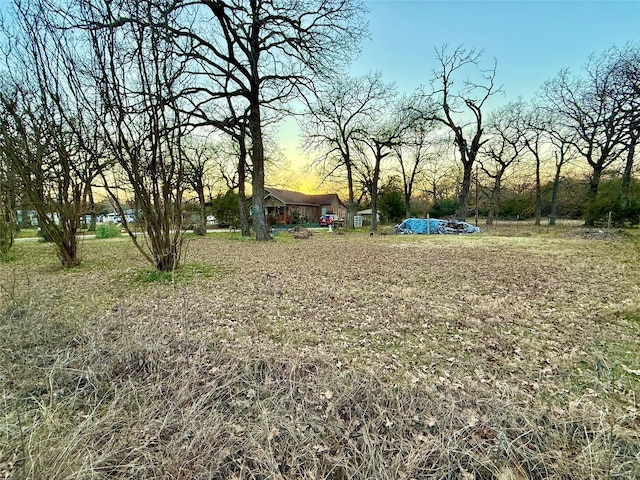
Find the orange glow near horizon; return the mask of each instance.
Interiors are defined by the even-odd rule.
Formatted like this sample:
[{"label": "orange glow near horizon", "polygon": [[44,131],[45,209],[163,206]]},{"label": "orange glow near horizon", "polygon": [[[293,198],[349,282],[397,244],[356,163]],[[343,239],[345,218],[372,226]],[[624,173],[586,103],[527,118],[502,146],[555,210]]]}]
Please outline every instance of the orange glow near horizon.
[{"label": "orange glow near horizon", "polygon": [[277,188],[309,194],[326,193],[334,193],[328,191],[326,186],[322,185],[322,179],[315,173],[309,169],[311,159],[301,146],[300,131],[294,118],[290,117],[283,120],[280,124],[276,138],[283,160],[277,163],[272,170],[267,172],[264,184]]}]

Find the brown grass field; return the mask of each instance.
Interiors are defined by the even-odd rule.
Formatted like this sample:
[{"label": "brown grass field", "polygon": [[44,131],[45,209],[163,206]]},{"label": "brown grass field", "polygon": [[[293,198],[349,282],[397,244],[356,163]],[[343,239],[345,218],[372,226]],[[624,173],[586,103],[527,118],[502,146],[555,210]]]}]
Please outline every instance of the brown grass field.
[{"label": "brown grass field", "polygon": [[266,245],[241,239],[235,234],[215,234],[187,240],[185,266],[172,277],[153,275],[127,239],[84,240],[82,266],[61,271],[52,246],[31,240],[16,244],[14,258],[0,263],[0,478],[29,479],[576,479],[640,478],[640,235],[638,231],[609,232],[504,226],[470,236],[408,236],[319,233],[299,241],[282,232]]}]

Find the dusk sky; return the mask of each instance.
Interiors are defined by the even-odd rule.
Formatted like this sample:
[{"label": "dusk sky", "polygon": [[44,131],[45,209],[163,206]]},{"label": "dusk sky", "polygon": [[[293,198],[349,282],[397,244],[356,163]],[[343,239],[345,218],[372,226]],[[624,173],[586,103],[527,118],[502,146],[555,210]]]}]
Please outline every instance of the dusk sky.
[{"label": "dusk sky", "polygon": [[[370,38],[362,41],[362,56],[351,66],[351,75],[363,75],[372,71],[380,71],[384,81],[396,84],[399,91],[408,93],[431,80],[433,69],[438,67],[434,49],[448,44],[451,49],[460,46],[483,51],[482,66],[489,69],[497,58],[496,84],[503,86],[504,95],[495,101],[500,103],[515,100],[521,95],[526,101],[532,99],[541,85],[565,67],[578,74],[591,53],[598,54],[615,45],[621,46],[628,42],[640,44],[640,0],[609,1],[605,0],[581,1],[550,0],[530,1],[508,0],[502,1],[364,0],[368,10]],[[283,123],[278,136],[278,142],[291,167],[289,178],[298,178],[294,188],[313,189],[312,180],[303,173],[303,166],[308,161],[300,149],[296,123],[291,119]],[[7,7],[8,0],[0,0],[0,11]]]},{"label": "dusk sky", "polygon": [[[372,71],[381,71],[384,81],[395,84],[401,92],[409,93],[421,85],[429,84],[434,68],[438,67],[435,50],[447,43],[451,49],[460,46],[482,50],[481,66],[489,69],[497,58],[496,84],[503,86],[504,95],[494,100],[496,104],[516,100],[520,95],[526,100],[532,99],[544,82],[554,77],[561,69],[566,68],[577,74],[593,52],[599,54],[613,46],[621,46],[629,42],[640,44],[640,0],[614,1],[517,1],[494,1],[370,0],[365,2],[369,10],[368,18],[371,38],[362,42],[362,56],[352,65],[352,75],[362,75]],[[293,140],[296,135],[295,121],[286,121],[279,136],[281,146],[293,170],[297,171],[294,187],[306,190],[313,189],[313,177],[304,175],[301,166],[308,161],[298,147],[299,140]]]}]

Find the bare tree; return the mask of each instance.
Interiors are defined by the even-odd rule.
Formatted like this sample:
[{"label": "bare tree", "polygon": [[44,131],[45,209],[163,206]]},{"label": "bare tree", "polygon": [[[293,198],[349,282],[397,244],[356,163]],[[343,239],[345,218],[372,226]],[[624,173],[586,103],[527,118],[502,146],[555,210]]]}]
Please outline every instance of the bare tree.
[{"label": "bare tree", "polygon": [[[270,240],[266,222],[264,204],[265,153],[263,128],[270,115],[284,113],[283,108],[288,101],[313,88],[312,78],[332,72],[357,50],[356,46],[366,29],[362,16],[364,10],[358,0],[314,0],[306,2],[282,2],[275,0],[181,1],[174,0],[166,2],[165,9],[176,12],[175,22],[168,22],[162,25],[175,39],[185,39],[179,54],[189,66],[193,81],[180,94],[188,94],[194,110],[211,125],[221,127],[232,125],[239,121],[244,122],[252,177],[252,219],[257,241]],[[231,100],[238,115],[229,114],[228,118],[212,117],[208,112],[227,104]]]},{"label": "bare tree", "polygon": [[561,180],[561,173],[563,168],[572,161],[577,158],[577,152],[574,147],[574,143],[569,135],[560,131],[554,131],[552,125],[548,131],[550,142],[553,146],[551,152],[554,159],[554,174],[552,186],[551,204],[549,218],[549,225],[556,225],[558,206],[558,198]]},{"label": "bare tree", "polygon": [[[547,82],[543,88],[543,97],[549,109],[559,114],[559,119],[576,149],[591,168],[590,187],[590,200],[595,203],[600,182],[604,171],[621,158],[628,147],[629,133],[635,130],[629,128],[629,116],[633,108],[625,108],[629,99],[621,89],[615,66],[620,54],[615,48],[599,56],[591,56],[585,67],[586,78],[572,76],[568,70],[563,70],[553,79]],[[595,218],[586,218],[586,223],[592,226]]]},{"label": "bare tree", "polygon": [[482,112],[489,98],[501,90],[495,86],[496,62],[489,70],[480,70],[483,83],[477,83],[467,80],[460,89],[454,90],[454,79],[470,67],[479,69],[481,54],[474,49],[469,50],[458,46],[452,53],[448,53],[446,45],[435,53],[440,64],[440,69],[436,71],[430,85],[430,89],[424,92],[427,103],[423,111],[424,118],[438,122],[450,129],[454,135],[454,141],[459,153],[463,171],[459,194],[457,217],[464,220],[467,214],[467,198],[470,190],[474,164],[483,142],[484,125]]},{"label": "bare tree", "polygon": [[[416,185],[423,176],[428,163],[433,161],[436,154],[435,148],[439,141],[437,129],[434,122],[426,121],[421,118],[415,118],[403,133],[402,140],[394,146],[394,153],[397,160],[403,187],[403,198],[405,206],[405,217],[411,217],[411,200]],[[435,195],[436,187],[432,187]],[[414,102],[411,97],[408,102]]]},{"label": "bare tree", "polygon": [[435,142],[433,152],[429,155],[427,160],[424,164],[421,180],[419,184],[423,192],[430,197],[433,202],[436,202],[453,195],[457,192],[457,186],[461,177],[460,166],[455,159],[455,148],[450,139],[445,136],[440,136]]},{"label": "bare tree", "polygon": [[230,134],[228,140],[223,143],[214,161],[216,170],[215,176],[225,185],[227,190],[231,191],[238,190],[238,206],[241,235],[249,238],[250,232],[249,211],[246,192],[247,174],[251,172],[248,163],[248,147],[247,142],[246,129],[240,125],[237,129],[232,129]]},{"label": "bare tree", "polygon": [[191,137],[184,147],[185,153],[185,171],[184,176],[186,181],[196,195],[198,201],[199,211],[200,223],[195,233],[199,235],[204,236],[207,230],[206,199],[205,188],[207,179],[210,175],[214,160],[219,154],[219,149],[218,145],[209,141],[204,141]]},{"label": "bare tree", "polygon": [[301,128],[305,141],[305,147],[308,151],[320,154],[314,162],[323,172],[326,179],[344,170],[347,178],[348,197],[346,222],[348,228],[353,228],[353,219],[355,212],[355,185],[357,142],[369,128],[377,116],[382,114],[385,98],[388,88],[382,81],[379,73],[357,78],[343,78],[335,80],[326,90],[317,92],[315,100],[309,104],[309,113],[301,120]]},{"label": "bare tree", "polygon": [[82,262],[77,234],[80,228],[80,216],[86,213],[83,198],[97,172],[94,155],[88,155],[84,147],[90,139],[83,137],[94,128],[92,119],[88,118],[77,102],[79,85],[75,82],[75,62],[72,39],[51,27],[47,14],[40,4],[14,2],[12,29],[4,32],[9,44],[4,46],[7,72],[0,93],[0,131],[2,155],[11,172],[19,178],[26,196],[38,215],[38,221],[44,235],[54,243],[60,261],[65,268],[77,266]]},{"label": "bare tree", "polygon": [[[179,107],[180,98],[176,94],[184,66],[173,55],[174,40],[160,25],[174,21],[168,11],[152,2],[105,2],[103,10],[89,3],[82,4],[82,12],[91,44],[93,60],[90,70],[100,100],[94,111],[100,123],[104,140],[104,147],[115,164],[107,171],[103,170],[104,186],[123,219],[123,224],[135,245],[145,258],[159,271],[170,271],[179,267],[182,251],[182,202],[185,185],[184,174],[185,154],[183,139],[189,130]],[[135,208],[137,220],[143,223],[143,236],[138,236],[127,220],[125,209],[127,197]],[[139,21],[123,21],[122,18],[134,18]]]},{"label": "bare tree", "polygon": [[614,77],[614,87],[620,100],[620,105],[625,115],[625,121],[627,133],[626,144],[626,156],[621,185],[621,209],[626,210],[630,204],[630,196],[629,191],[637,146],[640,139],[640,50],[638,46],[628,45],[618,50],[613,60],[612,69]]},{"label": "bare tree", "polygon": [[549,122],[541,109],[535,104],[524,110],[516,127],[520,130],[525,148],[533,157],[535,162],[535,200],[536,207],[534,225],[540,225],[542,212],[542,178],[541,171],[543,163],[543,157],[549,142],[549,138],[547,133],[549,126]]},{"label": "bare tree", "polygon": [[378,188],[380,179],[382,162],[385,158],[390,157],[395,154],[397,148],[401,146],[404,140],[404,134],[417,120],[411,110],[406,109],[401,104],[393,105],[393,91],[388,86],[388,91],[384,93],[384,97],[389,105],[386,111],[381,112],[377,119],[372,119],[372,123],[357,135],[359,143],[367,146],[369,150],[361,155],[361,163],[364,167],[361,174],[363,179],[367,184],[371,197],[371,207],[372,213],[371,232],[377,231],[378,201]]},{"label": "bare tree", "polygon": [[507,169],[519,161],[522,152],[526,146],[523,140],[522,120],[524,105],[521,101],[509,104],[493,112],[488,123],[489,127],[488,140],[481,149],[480,164],[482,169],[493,181],[489,196],[489,209],[486,221],[486,225],[492,225],[497,207],[499,203],[502,184]]}]

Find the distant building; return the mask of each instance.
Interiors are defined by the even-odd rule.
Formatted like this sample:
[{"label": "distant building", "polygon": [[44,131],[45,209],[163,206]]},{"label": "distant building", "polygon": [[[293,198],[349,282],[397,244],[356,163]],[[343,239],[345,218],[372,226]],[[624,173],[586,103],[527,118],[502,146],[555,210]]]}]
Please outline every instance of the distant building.
[{"label": "distant building", "polygon": [[278,224],[291,224],[295,216],[304,222],[317,222],[321,215],[334,214],[341,218],[345,217],[346,210],[345,206],[336,193],[320,194],[310,195],[299,192],[266,187],[265,206],[265,212],[268,217],[275,218]]},{"label": "distant building", "polygon": [[17,210],[16,220],[18,225],[24,225],[29,224],[32,226],[38,226],[37,214],[35,210]]},{"label": "distant building", "polygon": [[[363,218],[363,220],[365,224],[369,224],[371,223],[372,215],[372,209],[367,209],[356,212],[356,215],[364,217]],[[380,216],[378,212],[377,214],[377,219],[378,223],[380,220]]]}]

